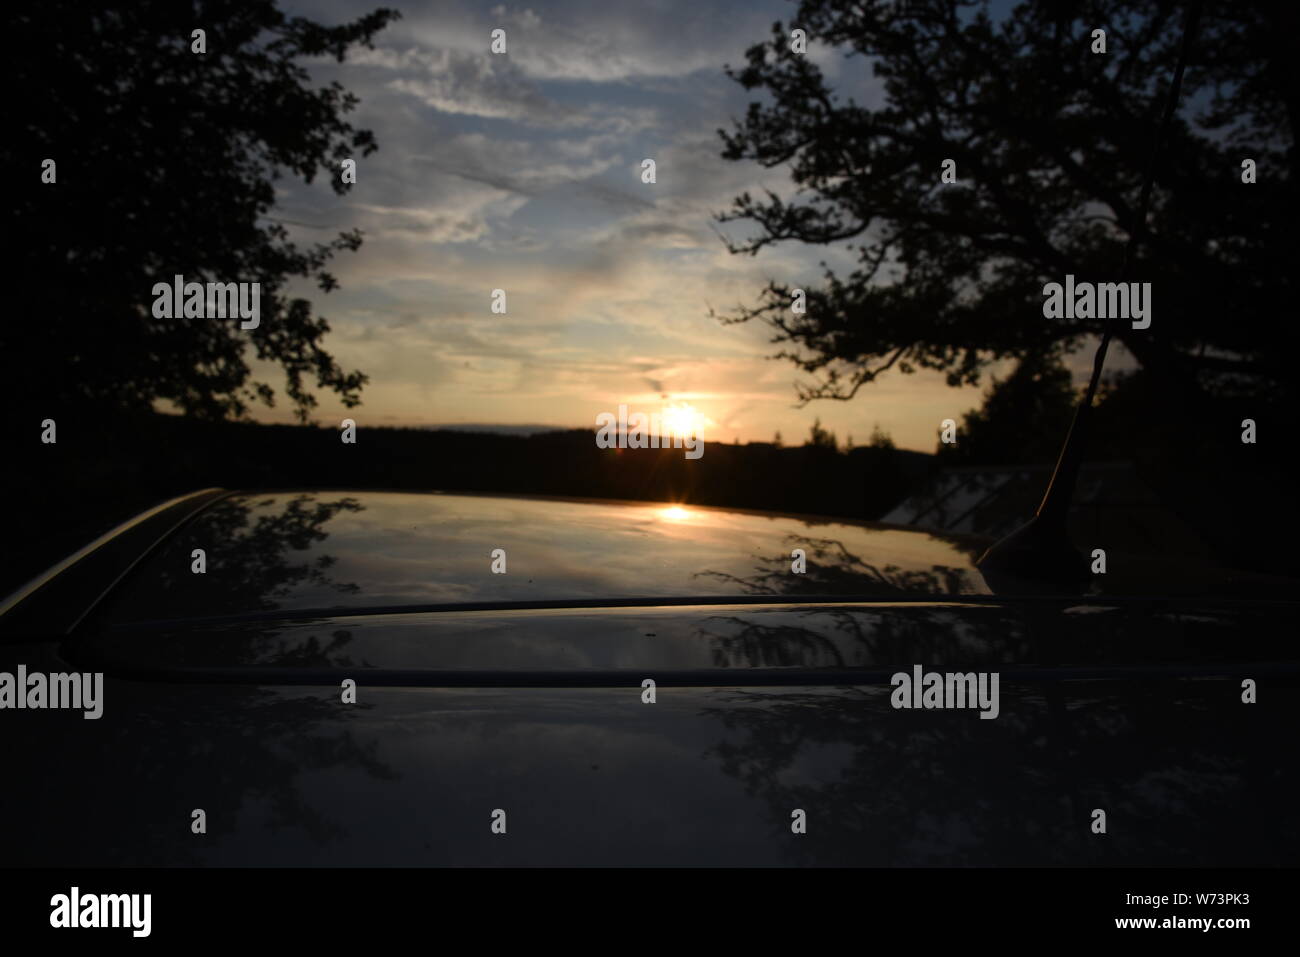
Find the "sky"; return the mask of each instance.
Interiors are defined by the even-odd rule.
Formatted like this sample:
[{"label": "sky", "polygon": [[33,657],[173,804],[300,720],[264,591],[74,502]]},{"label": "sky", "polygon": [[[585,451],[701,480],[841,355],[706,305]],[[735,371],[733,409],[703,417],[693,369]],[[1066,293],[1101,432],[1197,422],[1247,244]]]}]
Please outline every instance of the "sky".
[{"label": "sky", "polygon": [[[349,122],[375,132],[380,150],[357,161],[357,184],[341,198],[320,180],[310,186],[284,178],[275,215],[290,223],[295,241],[321,242],[342,229],[360,227],[366,239],[358,252],[337,254],[330,268],[342,287],[327,295],[310,285],[299,290],[333,326],[325,345],[346,369],[359,368],[371,377],[357,409],[347,410],[323,392],[315,418],[326,424],[348,416],[365,425],[531,424],[595,428],[597,415],[627,403],[634,411],[686,405],[699,413],[704,441],[805,441],[815,418],[839,437],[864,445],[877,425],[904,448],[933,452],[941,422],[980,404],[980,388],[950,388],[939,373],[888,373],[848,402],[822,401],[798,408],[794,385],[804,374],[790,363],[772,359],[771,331],[759,322],[726,326],[708,313],[754,304],[768,278],[813,287],[821,277],[820,261],[847,272],[852,260],[844,249],[786,244],[750,256],[729,254],[722,237],[743,235],[746,227],[715,221],[739,193],[770,188],[788,197],[793,190],[784,170],[722,160],[719,128],[731,128],[752,97],[722,71],[795,11],[789,2],[666,0],[628,4],[573,0],[525,4],[289,2],[282,9],[330,24],[348,21],[384,4],[404,15],[341,65],[325,58],[310,65],[318,82],[339,81],[362,100]],[[842,93],[870,106],[880,103],[880,90],[867,65],[811,41],[809,53]],[[263,421],[290,421],[284,402],[254,415]],[[506,30],[507,53],[490,52],[491,31]],[[506,314],[491,312],[493,289],[506,291]],[[655,159],[657,183],[642,183],[641,163]]]}]

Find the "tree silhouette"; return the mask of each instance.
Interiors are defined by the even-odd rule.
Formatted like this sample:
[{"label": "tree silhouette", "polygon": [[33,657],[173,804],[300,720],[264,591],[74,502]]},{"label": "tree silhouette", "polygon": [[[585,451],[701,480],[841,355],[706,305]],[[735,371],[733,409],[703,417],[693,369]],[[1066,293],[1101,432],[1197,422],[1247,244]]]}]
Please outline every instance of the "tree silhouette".
[{"label": "tree silhouette", "polygon": [[[773,557],[755,555],[754,574],[744,576],[713,570],[698,572],[693,577],[708,578],[751,595],[841,595],[855,598],[958,595],[974,593],[976,573],[962,567],[934,565],[928,570],[903,568],[894,564],[877,565],[852,552],[839,540],[801,535],[787,535],[787,548]],[[804,574],[790,575],[789,552],[794,547],[803,548],[808,558],[808,569]],[[982,546],[953,537],[943,537],[945,542],[973,556]]]},{"label": "tree silhouette", "polygon": [[938,443],[936,455],[941,463],[950,466],[980,465],[1051,464],[1058,451],[1060,439],[1067,431],[1078,399],[1068,370],[1056,359],[1028,356],[1004,379],[993,381],[980,408],[965,414],[959,432],[961,439],[958,443]]},{"label": "tree silhouette", "polygon": [[877,422],[873,427],[872,433],[867,448],[875,450],[889,451],[894,450],[896,446],[890,434],[884,430],[883,431]]},{"label": "tree silhouette", "polygon": [[[789,167],[797,196],[741,194],[719,219],[752,223],[751,238],[728,245],[747,254],[785,240],[817,244],[848,243],[859,264],[848,276],[824,266],[824,284],[806,289],[806,313],[792,311],[792,286],[771,280],[756,306],[740,306],[723,321],[761,320],[772,327],[780,355],[816,378],[798,389],[800,399],[849,398],[887,368],[942,370],[951,385],[975,384],[991,362],[1007,357],[1061,355],[1101,329],[1101,319],[1044,319],[1042,287],[1048,281],[1118,281],[1126,241],[1137,230],[1138,197],[1182,37],[1183,11],[1177,4],[1150,0],[1031,0],[996,18],[985,0],[804,0],[790,25],[774,24],[770,41],[749,48],[746,66],[727,72],[745,88],[765,94],[723,137],[725,159]],[[1300,91],[1287,42],[1300,27],[1293,5],[1255,0],[1206,9],[1190,54],[1181,103],[1155,170],[1151,213],[1128,278],[1152,283],[1153,323],[1144,331],[1119,322],[1118,337],[1147,371],[1184,396],[1264,395],[1294,400],[1295,325],[1275,320],[1295,302],[1296,280],[1291,261],[1298,235],[1295,131],[1300,122]],[[884,88],[878,108],[834,93],[814,60],[791,49],[792,27],[839,53],[869,61]],[[1107,53],[1093,53],[1093,30],[1107,32]],[[1258,182],[1243,183],[1244,159],[1255,160]],[[941,183],[942,164],[954,159],[956,183]]]},{"label": "tree silhouette", "polygon": [[838,451],[838,444],[834,432],[822,428],[819,417],[811,427],[809,438],[805,441],[805,447],[834,451]]},{"label": "tree silhouette", "polygon": [[[162,399],[195,417],[243,417],[250,402],[274,403],[275,389],[251,380],[250,358],[281,366],[285,391],[302,421],[316,403],[310,384],[337,392],[346,406],[356,406],[365,375],[342,370],[321,345],[329,326],[306,299],[290,296],[285,287],[294,278],[311,279],[326,293],[338,284],[324,267],[335,251],[358,249],[362,237],[356,229],[305,249],[291,242],[285,223],[268,216],[276,200],[276,182],[286,171],[308,182],[323,173],[339,195],[348,190],[340,175],[342,159],[363,157],[377,149],[373,135],[344,121],[358,101],[337,82],[313,90],[300,58],[330,56],[340,61],[398,15],[384,8],[335,28],[283,14],[268,0],[187,4],[142,0],[109,10],[54,0],[16,10],[11,18],[13,103],[4,156],[16,233],[12,317],[0,332],[0,375],[19,400],[45,412],[90,403],[111,409],[146,410]],[[246,330],[229,318],[154,318],[152,286],[179,274],[194,282],[261,282],[260,326]],[[192,31],[205,30],[206,53],[194,52]],[[44,160],[55,160],[54,182],[43,182]]]}]

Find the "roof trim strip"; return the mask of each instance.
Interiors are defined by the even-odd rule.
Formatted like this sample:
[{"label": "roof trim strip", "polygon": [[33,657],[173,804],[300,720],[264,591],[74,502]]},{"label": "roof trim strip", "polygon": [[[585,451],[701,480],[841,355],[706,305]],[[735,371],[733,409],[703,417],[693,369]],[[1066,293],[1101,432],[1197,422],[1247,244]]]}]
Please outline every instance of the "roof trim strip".
[{"label": "roof trim strip", "polygon": [[[755,595],[555,599],[537,600],[489,601],[267,610],[202,617],[127,621],[108,624],[104,630],[111,633],[138,632],[264,622],[294,622],[412,614],[564,610],[577,611],[616,608],[643,608],[705,606],[757,606],[814,607],[820,609],[894,606],[980,606],[1003,607],[1015,604],[1064,605],[1097,604],[1111,606],[1150,605],[1181,605],[1187,599],[1177,596],[1149,595],[1084,596],[1067,594],[1006,597],[994,595],[897,595],[863,596],[839,595]],[[1209,597],[1199,605],[1233,607],[1240,605],[1289,607],[1298,603],[1296,599],[1243,599]]]},{"label": "roof trim strip", "polygon": [[38,637],[51,637],[68,634],[145,558],[182,525],[216,501],[234,493],[225,489],[210,487],[170,499],[122,523],[19,588],[0,603],[0,632],[7,637],[32,630],[31,622],[44,621]]}]

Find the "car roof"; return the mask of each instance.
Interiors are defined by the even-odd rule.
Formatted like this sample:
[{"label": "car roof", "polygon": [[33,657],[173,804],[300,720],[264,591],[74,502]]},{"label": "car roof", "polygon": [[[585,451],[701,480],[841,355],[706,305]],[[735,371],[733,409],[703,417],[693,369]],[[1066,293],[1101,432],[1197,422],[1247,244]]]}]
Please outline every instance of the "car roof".
[{"label": "car roof", "polygon": [[[104,604],[103,617],[110,623],[255,615],[303,615],[324,611],[560,604],[587,606],[640,600],[826,595],[882,598],[989,594],[973,564],[983,543],[958,537],[875,525],[690,506],[436,493],[315,491],[237,492],[210,503],[159,544]],[[806,571],[795,573],[796,549],[804,552]],[[202,550],[203,572],[195,573],[197,550]]]},{"label": "car roof", "polygon": [[332,490],[235,491],[213,488],[190,493],[140,514],[0,602],[0,642],[105,628],[450,611],[695,605],[958,600],[967,603],[1019,600],[1239,600],[1296,603],[1297,581],[1188,561],[1110,555],[1109,568],[1081,588],[1047,591],[1016,581],[986,580],[975,566],[989,541],[959,534],[828,518],[684,505],[468,493]]}]

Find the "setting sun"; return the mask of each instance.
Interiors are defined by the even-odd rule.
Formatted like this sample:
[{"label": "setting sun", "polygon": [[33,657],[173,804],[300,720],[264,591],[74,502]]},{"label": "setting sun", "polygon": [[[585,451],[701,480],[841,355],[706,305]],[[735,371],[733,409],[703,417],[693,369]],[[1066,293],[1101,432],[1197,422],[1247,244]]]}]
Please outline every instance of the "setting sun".
[{"label": "setting sun", "polygon": [[702,436],[706,418],[688,404],[666,406],[661,415],[661,421],[664,432],[671,437]]}]

